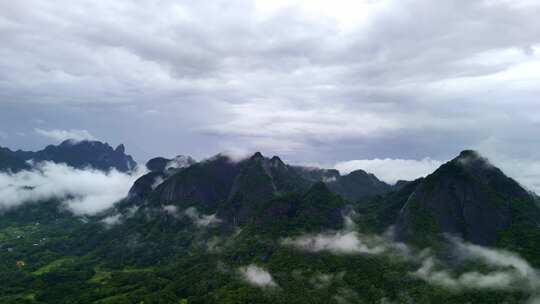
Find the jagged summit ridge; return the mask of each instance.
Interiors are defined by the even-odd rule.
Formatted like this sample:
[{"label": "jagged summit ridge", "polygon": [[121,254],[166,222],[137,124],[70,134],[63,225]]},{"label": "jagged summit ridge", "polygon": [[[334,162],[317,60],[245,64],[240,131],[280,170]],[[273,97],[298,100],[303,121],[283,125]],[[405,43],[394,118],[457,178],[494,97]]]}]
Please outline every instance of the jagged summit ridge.
[{"label": "jagged summit ridge", "polygon": [[361,171],[356,171],[348,175],[341,176],[337,170],[315,169],[288,165],[277,156],[267,158],[261,152],[257,152],[239,161],[230,158],[224,154],[219,154],[206,160],[183,167],[173,172],[166,172],[164,165],[171,160],[160,158],[155,158],[148,162],[147,166],[151,172],[138,180],[130,192],[133,202],[154,202],[167,205],[172,204],[181,209],[193,206],[213,213],[217,212],[219,216],[237,224],[245,222],[254,217],[262,203],[269,201],[275,197],[289,193],[305,193],[313,186],[320,183],[333,192],[352,202],[375,195],[383,194],[391,191],[391,186],[377,179],[374,175]]},{"label": "jagged summit ridge", "polygon": [[83,168],[90,167],[95,169],[107,171],[111,169],[115,169],[122,172],[127,172],[133,170],[137,164],[130,155],[125,154],[125,148],[122,143],[114,150],[109,144],[98,141],[90,140],[77,141],[68,139],[57,145],[49,145],[42,150],[36,152],[19,150],[13,151],[3,147],[3,152],[10,157],[25,162],[32,159],[34,162],[47,161],[51,161],[57,163],[63,163],[76,168]]}]

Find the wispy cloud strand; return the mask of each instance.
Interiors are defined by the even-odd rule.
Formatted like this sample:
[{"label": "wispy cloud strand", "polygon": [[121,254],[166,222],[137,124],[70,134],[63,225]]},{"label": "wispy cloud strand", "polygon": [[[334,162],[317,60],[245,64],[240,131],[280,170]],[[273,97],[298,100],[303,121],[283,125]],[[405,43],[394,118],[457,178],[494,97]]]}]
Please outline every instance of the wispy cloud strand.
[{"label": "wispy cloud strand", "polygon": [[97,140],[89,131],[85,130],[81,130],[73,129],[67,130],[55,129],[47,130],[36,128],[35,132],[40,135],[46,137],[55,141],[56,142],[61,142],[67,140],[79,141],[88,140]]}]

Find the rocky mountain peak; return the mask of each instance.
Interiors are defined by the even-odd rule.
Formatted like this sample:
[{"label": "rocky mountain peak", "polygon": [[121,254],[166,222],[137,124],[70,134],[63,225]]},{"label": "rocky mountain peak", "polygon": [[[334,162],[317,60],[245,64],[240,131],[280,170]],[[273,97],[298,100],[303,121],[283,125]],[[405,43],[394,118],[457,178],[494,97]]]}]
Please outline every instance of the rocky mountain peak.
[{"label": "rocky mountain peak", "polygon": [[115,149],[115,152],[118,153],[124,154],[125,152],[125,146],[123,144],[119,144]]},{"label": "rocky mountain peak", "polygon": [[396,230],[401,239],[415,239],[422,235],[427,236],[436,233],[447,233],[456,235],[470,242],[483,245],[494,244],[499,238],[499,231],[506,229],[515,222],[513,209],[515,204],[529,205],[534,203],[530,194],[512,179],[508,177],[499,169],[493,165],[476,151],[466,150],[452,160],[444,164],[421,182],[414,192],[407,200],[397,220]]},{"label": "rocky mountain peak", "polygon": [[250,160],[254,160],[259,161],[264,159],[264,157],[261,152],[257,152],[253,154],[250,158]]},{"label": "rocky mountain peak", "polygon": [[451,161],[462,166],[466,168],[471,168],[476,170],[491,169],[494,167],[487,158],[483,156],[478,152],[474,150],[464,150],[455,158]]},{"label": "rocky mountain peak", "polygon": [[285,163],[277,156],[273,156],[270,160],[269,162],[271,167],[277,168],[285,166]]},{"label": "rocky mountain peak", "polygon": [[32,160],[36,162],[47,161],[58,163],[63,163],[76,168],[81,168],[90,167],[100,170],[106,170],[115,169],[122,172],[126,172],[135,168],[137,164],[130,155],[126,155],[124,146],[120,145],[114,150],[109,144],[98,141],[88,141],[90,140],[77,141],[68,139],[57,145],[50,145],[41,150],[36,152],[26,151],[17,151],[9,153],[10,157],[18,159],[22,161]]}]

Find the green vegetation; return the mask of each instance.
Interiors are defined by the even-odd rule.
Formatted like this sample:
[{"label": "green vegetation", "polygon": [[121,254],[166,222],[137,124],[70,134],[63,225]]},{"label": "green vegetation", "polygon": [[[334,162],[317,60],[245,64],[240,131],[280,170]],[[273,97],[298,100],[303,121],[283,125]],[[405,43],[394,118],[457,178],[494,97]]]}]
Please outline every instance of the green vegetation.
[{"label": "green vegetation", "polygon": [[72,264],[75,262],[75,258],[62,258],[53,261],[46,265],[41,267],[37,270],[32,272],[33,275],[42,275],[61,268],[62,267],[64,267],[68,264]]},{"label": "green vegetation", "polygon": [[[454,265],[448,270],[451,275],[458,275],[466,271],[484,274],[494,270],[476,259],[463,263],[442,244],[441,229],[430,207],[441,202],[441,194],[447,201],[468,204],[467,200],[452,199],[455,193],[473,193],[504,210],[501,214],[512,219],[507,229],[499,231],[498,246],[517,252],[537,268],[540,264],[540,230],[536,219],[540,219],[539,209],[528,201],[524,201],[511,181],[491,176],[472,176],[463,168],[448,163],[432,176],[406,184],[398,191],[356,202],[348,202],[328,189],[324,183],[314,183],[308,188],[296,174],[288,175],[278,159],[274,159],[271,168],[258,162],[243,171],[242,179],[229,174],[232,165],[225,161],[195,165],[176,173],[165,183],[143,199],[132,202],[127,200],[110,212],[130,211],[120,224],[107,227],[100,222],[101,216],[79,218],[64,210],[59,202],[51,201],[25,205],[1,213],[0,222],[0,303],[145,303],[205,304],[260,303],[450,303],[526,303],[532,296],[521,289],[448,289],[428,282],[415,275],[425,261],[417,258],[429,247],[434,257],[446,258]],[[384,233],[402,214],[409,211],[410,227],[416,238],[408,244],[412,254],[395,254],[339,253],[322,250],[315,252],[302,250],[284,244],[284,239],[314,234],[350,236],[356,232],[368,235]],[[182,212],[189,207],[195,207],[204,215],[217,213],[223,221],[218,225],[202,225]],[[261,286],[249,281],[245,268],[250,265],[256,265],[271,274],[271,282],[263,275],[256,280]],[[343,213],[349,213],[355,225],[343,225]],[[177,213],[163,211],[163,203],[178,207]],[[170,201],[163,202],[162,191],[178,194],[179,199],[166,195]],[[277,170],[270,180],[266,170]],[[215,166],[217,170],[207,171],[204,166]],[[462,186],[474,183],[474,191]],[[337,242],[342,246],[351,239]],[[360,240],[354,246],[363,247]]]},{"label": "green vegetation", "polygon": [[[41,223],[38,229],[14,213],[8,214],[12,220],[3,222],[0,279],[0,303],[9,303],[213,303],[342,303],[345,299],[357,303],[385,303],[380,300],[398,303],[433,303],[433,299],[445,303],[523,303],[528,296],[519,292],[468,291],[459,293],[429,284],[410,275],[418,266],[414,262],[383,256],[361,255],[338,255],[325,252],[315,253],[303,252],[280,244],[283,231],[291,229],[293,235],[308,231],[319,225],[322,218],[298,215],[291,222],[285,217],[272,225],[248,224],[238,233],[221,227],[211,228],[197,227],[188,221],[175,219],[167,216],[148,216],[141,211],[121,225],[106,229],[101,224],[83,223],[67,215],[59,215],[57,220]],[[249,284],[238,270],[248,264],[256,264],[268,270],[279,288],[262,288]],[[331,209],[342,205],[338,198],[322,188],[305,196],[281,195],[267,205],[261,204],[261,211],[277,202],[296,200],[299,205],[308,202],[314,207],[321,196],[333,203],[326,205]],[[46,236],[51,243],[44,249],[34,250],[33,241]],[[364,214],[358,217],[359,228],[363,219],[377,220],[377,214]],[[357,212],[373,211],[365,204],[359,204]],[[71,228],[60,235],[57,230],[69,223]],[[14,263],[19,260],[27,261],[25,267],[17,268]],[[8,252],[4,245],[6,241],[17,251]],[[25,239],[11,238],[24,233]]]}]

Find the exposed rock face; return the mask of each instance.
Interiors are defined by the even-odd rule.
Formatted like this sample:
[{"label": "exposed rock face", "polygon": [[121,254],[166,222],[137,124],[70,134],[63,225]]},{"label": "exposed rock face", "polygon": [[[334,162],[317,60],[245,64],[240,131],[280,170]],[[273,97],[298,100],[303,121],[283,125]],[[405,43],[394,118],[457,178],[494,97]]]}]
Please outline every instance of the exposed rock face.
[{"label": "exposed rock face", "polygon": [[250,158],[239,163],[240,169],[239,173],[236,177],[230,194],[226,203],[219,209],[218,214],[236,224],[240,224],[244,223],[253,217],[261,207],[261,205],[274,197],[274,195],[281,193],[296,192],[302,193],[308,189],[311,183],[303,179],[298,173],[275,156],[270,159],[264,157],[258,151]]},{"label": "exposed rock face", "polygon": [[161,172],[174,171],[175,169],[179,169],[183,168],[188,167],[196,163],[194,159],[189,156],[178,155],[175,158],[169,159],[162,157],[157,157],[150,160],[146,163],[146,166],[149,171],[156,172]]},{"label": "exposed rock face", "polygon": [[512,209],[513,204],[534,204],[532,196],[516,182],[474,151],[463,151],[458,157],[447,163],[423,180],[407,200],[397,220],[396,231],[398,238],[405,240],[422,238],[434,233],[451,233],[475,244],[490,245],[497,241],[500,232],[508,228],[514,219]]},{"label": "exposed rock face", "polygon": [[[341,178],[337,170],[309,169],[287,165],[278,157],[267,158],[258,152],[246,159],[236,162],[222,155],[173,171],[168,170],[167,165],[172,161],[164,158],[155,158],[148,162],[147,166],[152,172],[140,178],[129,193],[133,201],[146,201],[161,205],[174,205],[180,209],[184,209],[193,206],[208,213],[216,213],[219,218],[236,225],[250,222],[265,209],[271,214],[305,214],[294,211],[300,208],[308,213],[311,207],[304,202],[307,200],[318,206],[317,209],[329,211],[323,217],[341,222],[341,215],[337,206],[327,210],[323,208],[323,204],[331,204],[337,200],[332,192],[334,187],[336,193],[356,198],[390,191],[390,186],[380,181],[374,176],[359,170]],[[304,195],[311,189],[315,192],[318,188],[320,193],[332,193],[331,197],[327,195],[322,199],[333,199],[327,202],[317,200],[312,196],[302,198],[298,197],[282,199],[289,194]],[[277,205],[269,207],[265,204],[272,200]],[[344,205],[343,200],[339,199],[339,206]],[[320,219],[319,222],[328,224],[328,221]]]},{"label": "exposed rock face", "polygon": [[162,172],[151,172],[139,178],[135,181],[128,194],[128,198],[133,200],[137,200],[141,201],[148,197],[156,187],[163,182],[167,175]]},{"label": "exposed rock face", "polygon": [[150,172],[137,179],[131,188],[128,196],[130,200],[141,202],[148,198],[156,188],[168,178],[183,169],[195,164],[196,162],[192,157],[179,155],[172,159],[169,159],[161,157],[157,157],[150,160],[146,163],[146,167]]},{"label": "exposed rock face", "polygon": [[380,198],[380,200],[374,200],[377,204],[378,209],[377,214],[379,221],[377,228],[385,230],[396,223],[401,211],[409,198],[423,181],[423,177],[413,181],[408,182],[398,189],[391,192],[385,196]]},{"label": "exposed rock face", "polygon": [[84,168],[89,167],[100,170],[106,170],[115,169],[122,172],[127,172],[135,168],[137,164],[131,156],[125,154],[125,147],[121,145],[114,149],[106,143],[95,141],[84,141],[76,142],[71,140],[67,140],[58,145],[49,145],[44,149],[36,152],[24,151],[12,151],[4,148],[4,152],[14,158],[23,162],[28,160],[32,160],[36,162],[45,161],[51,161],[57,163],[63,163],[76,168]]},{"label": "exposed rock face", "polygon": [[132,193],[146,193],[152,180],[163,177],[165,181],[152,192],[152,199],[163,204],[174,204],[181,208],[187,207],[195,204],[200,208],[214,212],[220,206],[220,216],[244,220],[252,215],[253,210],[257,202],[263,202],[270,199],[275,194],[280,192],[305,191],[311,183],[302,179],[298,174],[277,157],[270,159],[264,157],[259,153],[255,153],[252,157],[238,162],[234,161],[223,155],[219,155],[208,160],[193,164],[168,176],[169,172],[164,166],[171,161],[163,158],[156,158],[150,161],[146,166],[154,172],[145,176],[141,177],[137,183],[137,189],[133,189]]},{"label": "exposed rock face", "polygon": [[204,209],[211,209],[216,208],[219,203],[224,201],[229,197],[235,178],[238,174],[241,168],[235,163],[225,156],[219,155],[212,159],[197,163],[182,170],[169,177],[160,185],[155,190],[152,197],[163,204],[175,204],[181,207],[186,207],[195,204]]}]

